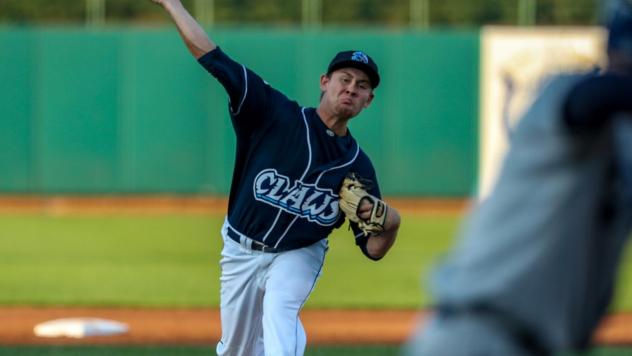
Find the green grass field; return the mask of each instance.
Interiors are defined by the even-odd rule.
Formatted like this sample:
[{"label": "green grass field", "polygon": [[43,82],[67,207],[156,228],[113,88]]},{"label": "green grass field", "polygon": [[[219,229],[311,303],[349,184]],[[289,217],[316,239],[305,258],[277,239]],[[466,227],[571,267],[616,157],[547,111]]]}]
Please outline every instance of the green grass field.
[{"label": "green grass field", "polygon": [[[128,306],[218,306],[220,237],[219,232],[223,218],[203,216],[122,216],[94,217],[25,215],[13,216],[0,216],[0,250],[4,251],[0,263],[0,304]],[[427,297],[421,293],[420,278],[434,260],[449,246],[457,219],[448,217],[428,217],[421,219],[406,218],[397,244],[388,257],[378,263],[368,260],[353,243],[352,233],[344,226],[332,236],[323,276],[307,307],[418,307],[427,301]]]},{"label": "green grass field", "polygon": [[[224,217],[184,215],[162,216],[98,216],[0,215],[0,251],[0,305],[127,306],[160,307],[217,307],[219,292],[219,256],[221,245],[219,230]],[[420,308],[428,305],[430,298],[425,290],[424,279],[451,244],[459,223],[459,216],[404,216],[398,242],[385,259],[377,263],[366,259],[354,245],[351,233],[344,226],[330,238],[330,250],[322,277],[306,308]],[[102,355],[213,355],[213,348],[208,346],[148,346],[144,347],[108,346],[28,346],[0,347],[0,355],[55,356]],[[380,356],[399,355],[399,346],[359,346],[312,346],[307,349],[306,356]],[[632,256],[624,261],[614,310],[632,310],[632,283],[624,283],[632,278]],[[598,356],[619,356],[632,355],[632,350],[623,348],[599,348],[583,355]]]},{"label": "green grass field", "polygon": [[[97,216],[0,215],[0,251],[0,305],[126,306],[173,307],[218,306],[219,255],[221,246],[219,231],[223,217],[183,215],[163,216]],[[365,258],[354,244],[352,235],[345,226],[335,232],[332,237],[323,276],[306,307],[341,308],[416,308],[428,305],[430,298],[425,290],[425,277],[451,244],[459,222],[459,217],[429,216],[405,216],[397,243],[386,258],[376,263]],[[628,257],[624,263],[615,305],[616,310],[632,310],[632,282],[632,258]]]}]

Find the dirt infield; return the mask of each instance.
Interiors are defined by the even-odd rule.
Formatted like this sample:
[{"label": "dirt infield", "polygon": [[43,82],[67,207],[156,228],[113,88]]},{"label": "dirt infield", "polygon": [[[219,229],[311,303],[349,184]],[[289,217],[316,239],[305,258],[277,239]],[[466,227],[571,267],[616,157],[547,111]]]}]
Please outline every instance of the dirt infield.
[{"label": "dirt infield", "polygon": [[[214,345],[220,337],[219,312],[213,309],[123,309],[53,308],[5,307],[0,309],[2,320],[0,327],[0,345],[50,344],[85,344],[160,345]],[[405,341],[414,328],[418,320],[423,320],[427,314],[409,310],[306,310],[300,315],[308,335],[308,343],[312,345],[327,344],[399,344]],[[126,323],[131,330],[126,334],[117,336],[88,337],[80,339],[62,338],[41,338],[34,335],[33,329],[36,324],[53,319],[69,317],[94,317],[114,320]],[[595,340],[597,344],[608,345],[632,345],[632,313],[613,315],[606,318],[597,332]]]}]

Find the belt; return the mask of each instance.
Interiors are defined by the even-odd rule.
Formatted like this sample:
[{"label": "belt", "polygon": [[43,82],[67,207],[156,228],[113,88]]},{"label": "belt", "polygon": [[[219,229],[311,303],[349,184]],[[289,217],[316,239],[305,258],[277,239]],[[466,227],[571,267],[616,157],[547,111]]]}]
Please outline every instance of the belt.
[{"label": "belt", "polygon": [[270,247],[263,243],[250,238],[238,232],[231,227],[227,225],[227,235],[233,240],[241,245],[254,251],[258,251],[270,253],[276,253],[281,252],[286,250],[283,249]]}]

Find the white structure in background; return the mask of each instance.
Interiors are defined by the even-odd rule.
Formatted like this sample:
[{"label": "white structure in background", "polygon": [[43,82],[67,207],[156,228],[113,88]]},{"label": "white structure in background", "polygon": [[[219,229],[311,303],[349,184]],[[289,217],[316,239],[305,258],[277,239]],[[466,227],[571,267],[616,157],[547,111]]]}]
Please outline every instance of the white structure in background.
[{"label": "white structure in background", "polygon": [[129,328],[126,324],[119,322],[110,320],[95,318],[65,318],[63,319],[58,319],[45,322],[39,324],[34,327],[34,332],[36,336],[43,337],[61,337],[80,338],[92,336],[109,336],[121,334],[128,332]]},{"label": "white structure in background", "polygon": [[486,197],[494,183],[502,162],[507,150],[512,128],[525,109],[532,101],[534,92],[547,76],[563,71],[588,70],[601,64],[604,59],[601,54],[605,41],[605,32],[599,28],[526,28],[486,27],[481,34],[480,106],[479,141],[479,166],[478,199]]}]

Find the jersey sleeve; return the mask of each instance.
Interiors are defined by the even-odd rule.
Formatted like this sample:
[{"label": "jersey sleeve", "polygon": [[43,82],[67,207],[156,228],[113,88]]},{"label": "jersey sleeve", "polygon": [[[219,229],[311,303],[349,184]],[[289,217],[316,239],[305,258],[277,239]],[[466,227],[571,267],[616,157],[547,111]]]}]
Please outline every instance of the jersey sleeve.
[{"label": "jersey sleeve", "polygon": [[249,130],[260,126],[265,120],[265,113],[270,112],[267,109],[273,90],[264,80],[255,73],[241,64],[233,60],[218,47],[198,59],[198,61],[208,72],[216,78],[225,89],[229,97],[229,109],[236,130]]},{"label": "jersey sleeve", "polygon": [[[382,200],[382,198],[375,170],[371,162],[364,152],[361,151],[358,161],[350,171],[357,173],[363,180],[367,181],[368,193]],[[368,236],[365,236],[363,231],[359,228],[357,223],[349,221],[350,227],[355,237],[355,243],[361,250],[365,256],[372,260],[376,261],[382,258],[375,258],[369,255],[366,247],[368,240]]]}]

